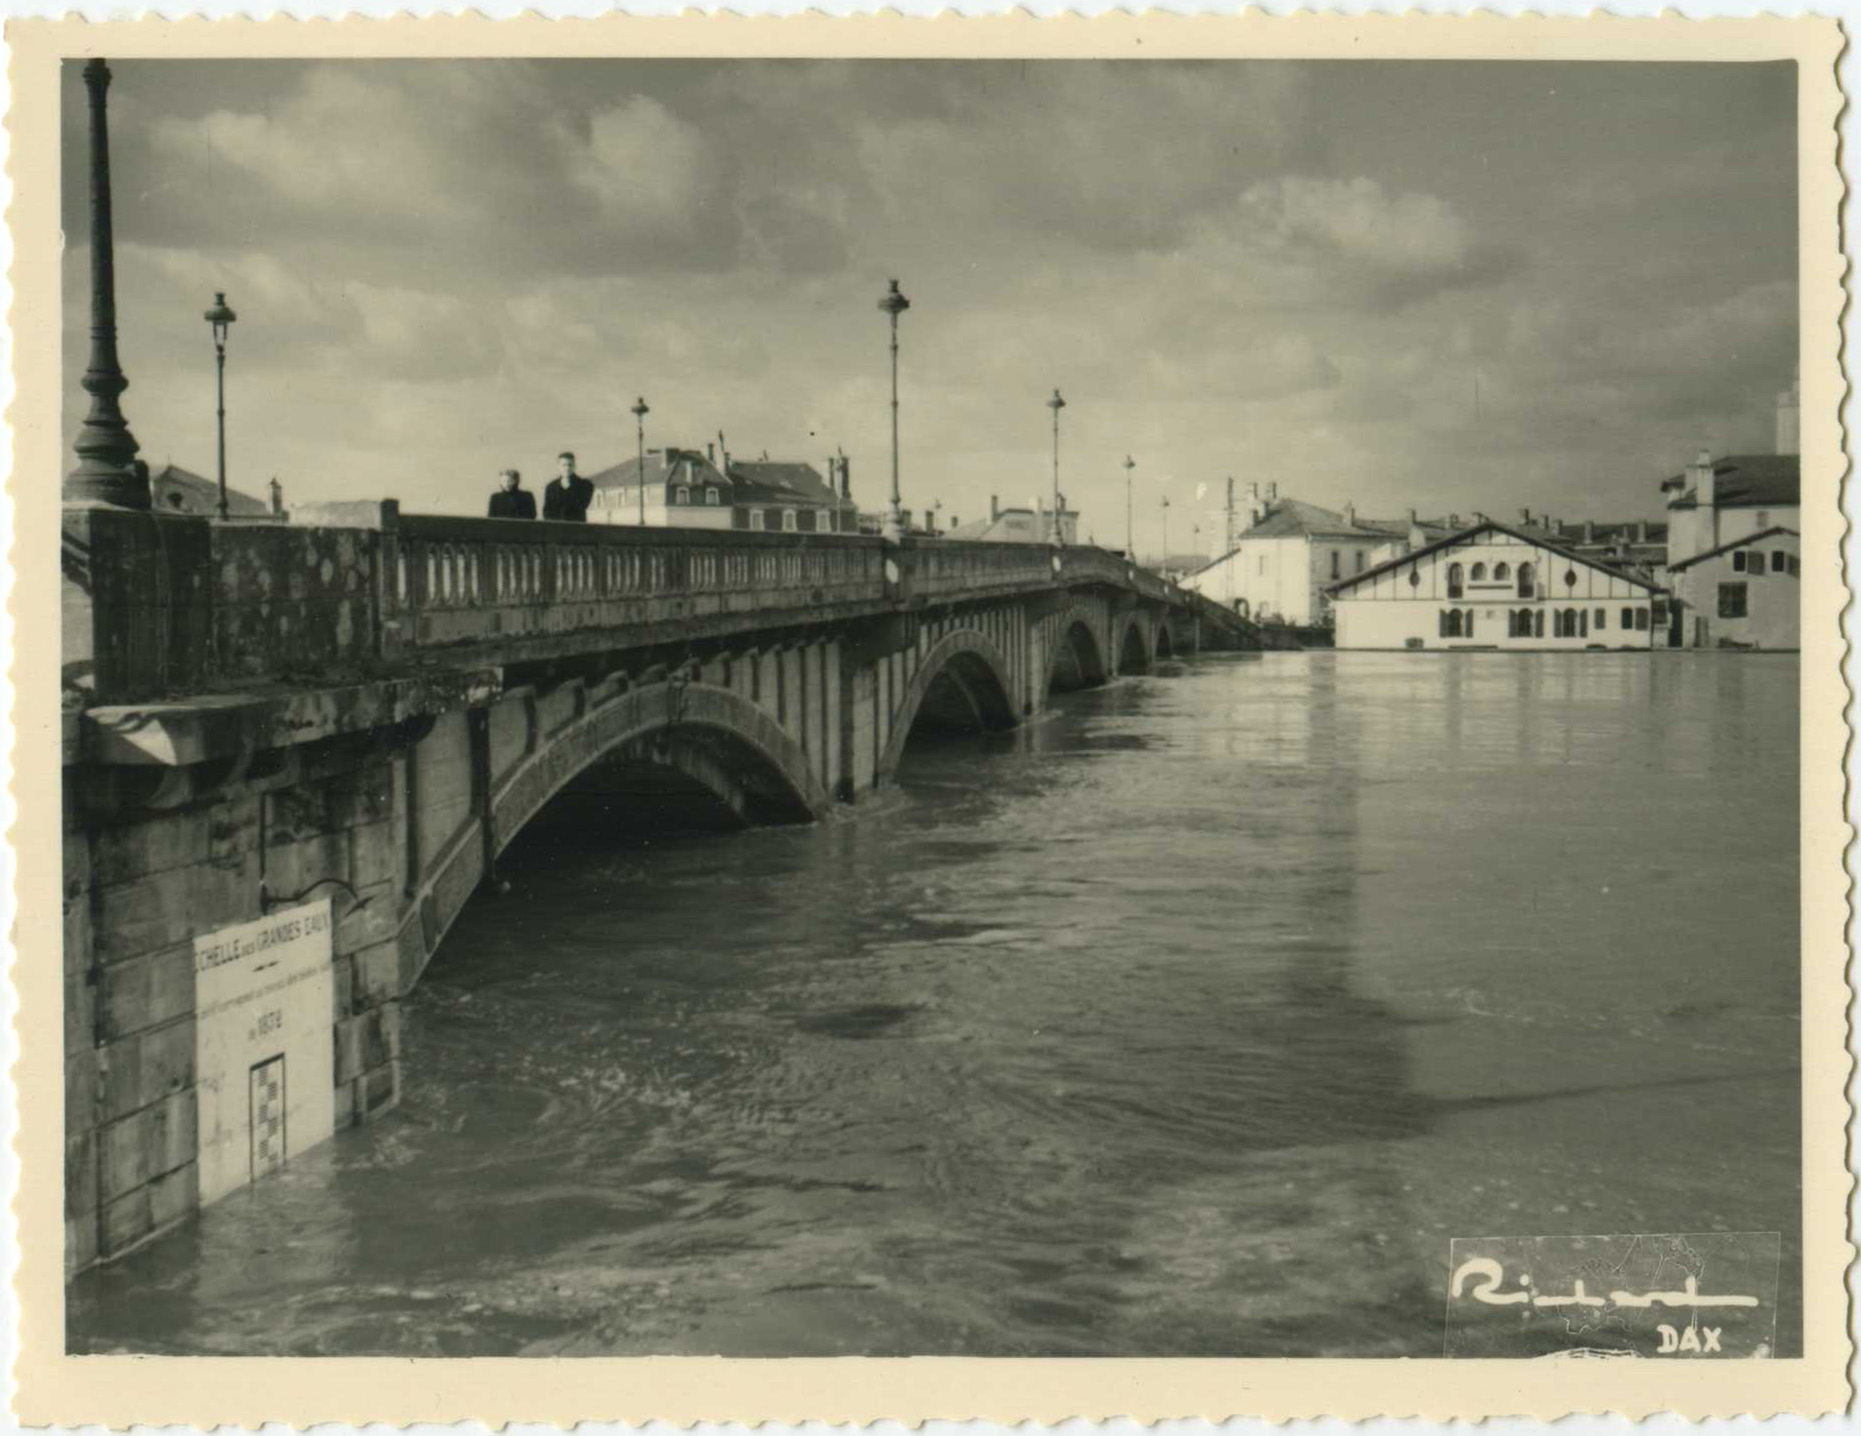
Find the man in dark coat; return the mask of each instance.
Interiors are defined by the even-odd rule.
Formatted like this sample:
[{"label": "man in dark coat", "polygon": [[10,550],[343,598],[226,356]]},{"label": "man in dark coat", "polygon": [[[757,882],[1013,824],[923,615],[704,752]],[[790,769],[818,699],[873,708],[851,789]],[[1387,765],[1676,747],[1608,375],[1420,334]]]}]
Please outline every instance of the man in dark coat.
[{"label": "man in dark coat", "polygon": [[536,519],[536,507],[533,493],[521,488],[520,473],[514,469],[508,469],[501,472],[501,488],[490,497],[487,516],[495,518]]},{"label": "man in dark coat", "polygon": [[559,455],[559,477],[548,484],[545,493],[543,515],[545,520],[584,523],[594,492],[593,483],[575,472],[575,455],[566,451]]}]

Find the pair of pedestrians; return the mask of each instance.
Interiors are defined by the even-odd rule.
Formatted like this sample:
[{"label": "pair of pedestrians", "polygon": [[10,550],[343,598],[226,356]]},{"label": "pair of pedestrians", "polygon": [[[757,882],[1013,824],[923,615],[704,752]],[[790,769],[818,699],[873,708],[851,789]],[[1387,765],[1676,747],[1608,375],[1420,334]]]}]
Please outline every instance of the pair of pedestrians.
[{"label": "pair of pedestrians", "polygon": [[[584,523],[594,492],[593,484],[575,471],[575,454],[565,451],[558,456],[559,476],[546,486],[542,517],[549,521]],[[488,517],[519,519],[535,519],[537,515],[534,495],[521,487],[521,475],[515,468],[502,471],[500,479],[501,488],[490,497]]]}]

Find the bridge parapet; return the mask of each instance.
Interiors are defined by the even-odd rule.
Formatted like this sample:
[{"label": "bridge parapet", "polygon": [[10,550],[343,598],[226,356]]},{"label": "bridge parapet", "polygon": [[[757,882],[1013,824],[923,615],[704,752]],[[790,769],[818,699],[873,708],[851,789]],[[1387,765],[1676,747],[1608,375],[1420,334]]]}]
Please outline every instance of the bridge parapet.
[{"label": "bridge parapet", "polygon": [[141,701],[264,684],[361,680],[428,663],[493,665],[563,656],[607,646],[686,642],[1094,584],[1238,626],[1237,617],[1103,549],[921,538],[891,546],[877,537],[649,528],[407,515],[388,502],[313,506],[288,524],[218,525],[196,517],[81,511],[65,518],[66,680],[82,704]]}]

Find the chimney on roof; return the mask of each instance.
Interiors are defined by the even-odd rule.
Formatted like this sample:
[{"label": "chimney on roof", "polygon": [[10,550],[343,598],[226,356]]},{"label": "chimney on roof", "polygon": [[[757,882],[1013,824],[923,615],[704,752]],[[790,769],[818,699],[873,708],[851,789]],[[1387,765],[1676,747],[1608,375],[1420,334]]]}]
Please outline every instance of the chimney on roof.
[{"label": "chimney on roof", "polygon": [[991,494],[990,499],[990,522],[994,524],[1000,517],[999,496],[995,494]]},{"label": "chimney on roof", "polygon": [[1649,522],[1645,519],[1635,521],[1635,542],[1645,545],[1649,540]]},{"label": "chimney on roof", "polygon": [[1561,519],[1551,518],[1546,519],[1546,525],[1554,535],[1562,536],[1564,530],[1564,524]]},{"label": "chimney on roof", "polygon": [[1716,501],[1716,472],[1712,456],[1708,450],[1701,449],[1692,465],[1688,465],[1686,481],[1693,488],[1699,509],[1714,508]]},{"label": "chimney on roof", "polygon": [[1595,536],[1595,525],[1593,520],[1585,520],[1582,525],[1582,540],[1585,544],[1594,542]]},{"label": "chimney on roof", "polygon": [[960,526],[960,519],[953,512],[949,522],[949,528],[953,531]]},{"label": "chimney on roof", "polygon": [[1522,527],[1529,527],[1532,522],[1532,515],[1531,510],[1527,507],[1521,507],[1519,511],[1520,523]]},{"label": "chimney on roof", "polygon": [[1267,487],[1266,500],[1269,505],[1276,503],[1278,500],[1278,494],[1277,481],[1269,483]]},{"label": "chimney on roof", "polygon": [[1353,501],[1347,501],[1344,510],[1344,515],[1347,525],[1354,527],[1356,522],[1356,513]]},{"label": "chimney on roof", "polygon": [[1779,394],[1777,398],[1776,431],[1776,450],[1779,455],[1795,455],[1800,453],[1800,366],[1797,367],[1790,390]]},{"label": "chimney on roof", "polygon": [[707,461],[714,465],[716,461],[715,445],[714,441],[707,441]]},{"label": "chimney on roof", "polygon": [[270,510],[273,516],[280,516],[284,513],[282,485],[274,474],[269,483],[270,503]]}]

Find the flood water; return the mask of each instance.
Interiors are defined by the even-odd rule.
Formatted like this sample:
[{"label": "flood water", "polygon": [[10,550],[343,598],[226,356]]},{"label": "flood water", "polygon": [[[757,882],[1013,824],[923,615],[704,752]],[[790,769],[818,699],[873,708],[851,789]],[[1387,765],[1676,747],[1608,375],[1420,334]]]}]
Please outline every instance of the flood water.
[{"label": "flood water", "polygon": [[1063,699],[1021,733],[911,746],[898,789],[824,824],[642,842],[637,833],[547,824],[511,856],[508,896],[474,900],[405,1006],[405,1094],[397,1114],[339,1138],[68,1292],[72,1349],[218,1353],[1440,1355],[1450,1236],[1781,1231],[1783,1354],[1799,1349],[1797,659],[1788,655],[1219,655]]}]

